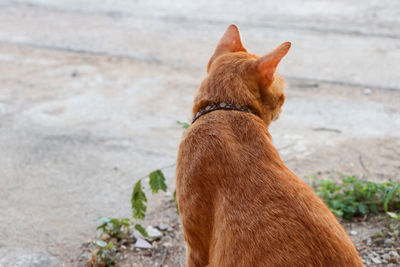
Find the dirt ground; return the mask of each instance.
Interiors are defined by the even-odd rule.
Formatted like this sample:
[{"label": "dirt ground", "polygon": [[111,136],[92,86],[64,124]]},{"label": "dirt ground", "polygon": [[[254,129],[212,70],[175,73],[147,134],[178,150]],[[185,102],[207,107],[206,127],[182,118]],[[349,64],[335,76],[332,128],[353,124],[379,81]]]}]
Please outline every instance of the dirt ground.
[{"label": "dirt ground", "polygon": [[[162,224],[170,225],[170,229],[162,231],[163,237],[151,242],[153,247],[149,249],[135,248],[134,241],[126,242],[122,245],[117,245],[116,266],[121,267],[149,267],[154,266],[173,267],[185,267],[185,244],[183,239],[182,230],[176,210],[175,204],[169,197],[165,197],[163,203],[156,211],[149,213],[146,219],[146,225],[152,225],[156,227]],[[400,248],[398,245],[399,240],[397,237],[396,243],[387,242],[390,238],[390,234],[387,233],[388,229],[384,216],[374,215],[356,219],[352,221],[341,221],[356,246],[365,265],[369,267],[382,266],[396,267],[400,265]],[[90,261],[93,248],[90,243],[84,243],[81,247],[81,254],[75,259],[71,263],[76,266],[83,267],[87,266]]]},{"label": "dirt ground", "polygon": [[[63,1],[41,0],[8,0],[0,2],[0,155],[0,240],[0,266],[74,266],[84,250],[81,246],[96,237],[96,218],[100,216],[130,217],[130,193],[137,179],[160,167],[174,164],[182,129],[175,121],[189,121],[194,92],[205,75],[205,66],[219,38],[230,23],[236,23],[240,28],[244,45],[252,52],[261,55],[284,41],[292,41],[293,47],[278,69],[288,82],[287,97],[281,118],[270,126],[274,142],[287,166],[303,179],[313,173],[319,178],[338,178],[338,172],[355,175],[376,181],[400,180],[400,41],[400,2],[388,0],[375,1],[347,0],[311,0],[253,1],[251,5],[242,6],[241,1],[116,1],[75,0]],[[167,254],[167,262],[176,256],[176,262],[183,262],[183,247],[177,222],[171,209],[165,210],[166,198],[154,196],[150,202],[148,224],[164,220],[171,225],[177,225],[171,240],[177,240]],[[165,170],[170,193],[174,191],[174,168]]]}]

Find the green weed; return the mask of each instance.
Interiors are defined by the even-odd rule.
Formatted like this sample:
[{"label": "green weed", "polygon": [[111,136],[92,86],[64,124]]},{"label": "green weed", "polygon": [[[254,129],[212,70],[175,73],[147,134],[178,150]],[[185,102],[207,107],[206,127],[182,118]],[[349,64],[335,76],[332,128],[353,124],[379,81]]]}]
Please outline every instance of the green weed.
[{"label": "green weed", "polygon": [[395,182],[390,182],[378,183],[360,180],[357,176],[347,176],[343,175],[341,183],[331,180],[325,180],[315,181],[312,185],[316,193],[328,206],[333,213],[346,219],[350,219],[370,213],[385,212],[390,216],[398,216],[395,212],[400,210],[400,185]]},{"label": "green weed", "polygon": [[186,129],[189,128],[190,124],[186,122],[177,121],[177,125],[178,123],[181,127],[182,125],[182,128]]},{"label": "green weed", "polygon": [[[97,228],[100,232],[99,238],[102,240],[93,241],[92,243],[93,247],[91,259],[89,263],[90,266],[115,266],[116,246],[118,242],[132,237],[132,232],[134,229],[140,232],[146,238],[148,234],[143,226],[136,221],[145,219],[147,208],[147,198],[142,186],[142,181],[148,178],[150,190],[154,193],[158,193],[160,190],[166,192],[167,190],[167,186],[165,182],[165,177],[162,171],[159,169],[152,172],[147,176],[140,178],[133,187],[131,198],[132,218],[126,218],[118,219],[120,218],[100,217],[97,221],[101,223]],[[167,166],[164,168],[171,167],[172,166]]]}]

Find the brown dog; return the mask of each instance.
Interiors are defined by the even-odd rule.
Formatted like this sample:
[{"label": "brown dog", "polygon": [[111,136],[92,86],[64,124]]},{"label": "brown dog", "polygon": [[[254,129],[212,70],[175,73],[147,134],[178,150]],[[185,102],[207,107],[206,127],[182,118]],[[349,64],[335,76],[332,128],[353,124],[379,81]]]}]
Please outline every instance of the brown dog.
[{"label": "brown dog", "polygon": [[247,52],[241,42],[238,29],[235,25],[230,25],[218,45],[208,64],[207,70],[208,75],[202,83],[195,98],[193,112],[195,121],[185,133],[179,148],[177,171],[177,197],[180,215],[187,247],[187,266],[211,266],[215,267],[232,266],[364,266],[353,244],[342,227],[324,203],[313,193],[312,189],[285,166],[272,142],[268,129],[270,122],[278,117],[285,99],[283,90],[285,86],[283,79],[276,73],[277,65],[290,49],[290,43],[284,43],[266,55],[260,58]]}]

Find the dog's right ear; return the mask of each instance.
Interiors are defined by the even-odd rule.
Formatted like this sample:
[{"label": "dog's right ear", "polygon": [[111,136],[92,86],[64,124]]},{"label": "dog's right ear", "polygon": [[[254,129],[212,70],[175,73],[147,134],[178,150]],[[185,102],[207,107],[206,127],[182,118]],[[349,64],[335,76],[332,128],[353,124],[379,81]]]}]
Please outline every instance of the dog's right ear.
[{"label": "dog's right ear", "polygon": [[207,72],[209,72],[210,67],[212,63],[216,58],[225,53],[232,52],[247,52],[247,51],[242,44],[239,31],[236,25],[231,24],[227,29],[218,44],[213,55],[210,59],[207,66]]}]

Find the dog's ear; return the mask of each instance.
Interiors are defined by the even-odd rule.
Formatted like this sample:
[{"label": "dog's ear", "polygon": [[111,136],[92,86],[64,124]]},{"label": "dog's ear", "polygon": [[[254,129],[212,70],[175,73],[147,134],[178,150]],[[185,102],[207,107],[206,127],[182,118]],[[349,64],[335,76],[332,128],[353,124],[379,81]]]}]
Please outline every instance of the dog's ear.
[{"label": "dog's ear", "polygon": [[210,59],[207,66],[207,72],[208,72],[212,63],[216,58],[225,53],[232,52],[247,52],[242,43],[240,38],[240,34],[237,26],[232,24],[227,28],[227,29],[222,37],[219,42],[212,57]]},{"label": "dog's ear", "polygon": [[258,70],[261,74],[263,78],[269,81],[272,81],[277,67],[282,58],[287,54],[291,46],[291,42],[285,42],[264,56],[259,58],[255,63]]}]

